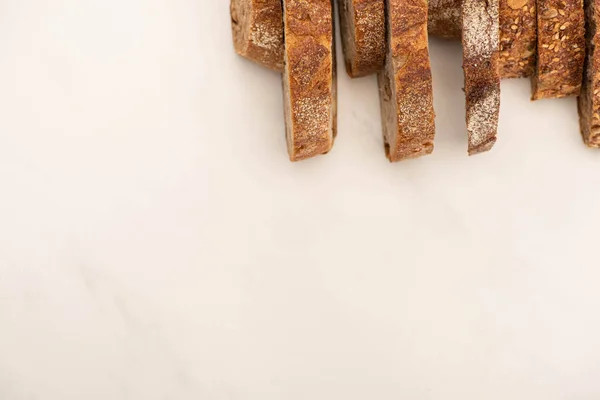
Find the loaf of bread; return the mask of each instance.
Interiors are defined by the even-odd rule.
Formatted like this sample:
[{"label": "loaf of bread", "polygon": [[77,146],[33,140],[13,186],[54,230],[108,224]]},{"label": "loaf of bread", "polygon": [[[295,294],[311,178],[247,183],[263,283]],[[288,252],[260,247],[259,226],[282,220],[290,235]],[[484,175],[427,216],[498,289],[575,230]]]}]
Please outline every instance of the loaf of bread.
[{"label": "loaf of bread", "polygon": [[600,16],[600,0],[585,0],[586,28],[586,56],[583,83],[581,89],[581,93],[578,99],[578,107],[580,119],[580,127],[584,142],[591,147],[600,147],[600,34],[599,30]]},{"label": "loaf of bread", "polygon": [[385,67],[378,76],[382,115],[382,123],[386,153],[390,161],[394,162],[429,154],[433,151],[435,131],[431,73],[428,46],[427,21],[428,8],[427,0],[386,0],[387,18],[386,62]]},{"label": "loaf of bread", "polygon": [[461,10],[461,0],[429,0],[428,21],[428,25],[429,35],[450,39],[460,38],[462,29],[460,20]]},{"label": "loaf of bread", "polygon": [[499,5],[500,47],[500,56],[499,61],[501,78],[512,78],[529,77],[533,75],[535,66],[535,59],[537,35],[536,6],[536,0],[500,0]]},{"label": "loaf of bread", "polygon": [[293,162],[329,152],[332,147],[336,133],[337,107],[337,89],[333,16],[333,5],[331,0],[283,0],[283,16],[285,35],[285,65],[283,77],[285,117],[289,156]]},{"label": "loaf of bread", "polygon": [[230,9],[234,47],[238,54],[271,69],[278,71],[283,71],[284,50],[283,41],[283,13],[281,0],[231,0]]},{"label": "loaf of bread", "polygon": [[354,78],[361,77],[379,72],[383,66],[385,58],[385,17],[384,0],[339,0],[338,6],[340,16],[343,48],[347,73]]},{"label": "loaf of bread", "polygon": [[538,38],[537,65],[534,77],[532,81],[532,100],[547,98],[556,98],[579,95],[582,80],[585,46],[585,24],[582,0],[538,0],[538,12],[537,21]]},{"label": "loaf of bread", "polygon": [[469,140],[468,149],[469,155],[477,154],[491,149],[496,141],[500,102],[500,81],[498,64],[499,34],[499,5],[498,0],[463,0],[462,7],[462,27],[463,65],[465,77],[466,117]]}]

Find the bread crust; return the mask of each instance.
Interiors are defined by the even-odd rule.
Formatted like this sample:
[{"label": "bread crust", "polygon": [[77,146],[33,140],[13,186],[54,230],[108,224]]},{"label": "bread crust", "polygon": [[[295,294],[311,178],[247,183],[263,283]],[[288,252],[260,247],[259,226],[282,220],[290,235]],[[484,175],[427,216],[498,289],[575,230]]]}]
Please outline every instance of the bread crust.
[{"label": "bread crust", "polygon": [[259,64],[276,71],[283,71],[284,66],[283,14],[281,0],[231,0],[230,9],[234,47],[238,54]]},{"label": "bread crust", "polygon": [[499,61],[501,78],[512,78],[529,77],[534,74],[537,39],[536,0],[500,0],[499,4],[500,48],[500,57]]},{"label": "bread crust", "polygon": [[284,0],[285,64],[283,79],[287,137],[289,156],[293,162],[329,152],[333,145],[336,132],[336,112],[337,82],[335,76],[335,57],[333,15],[333,8],[331,0]]},{"label": "bread crust", "polygon": [[432,84],[428,47],[427,20],[428,7],[427,0],[386,0],[388,14],[387,27],[386,66],[378,75],[382,112],[382,120],[387,157],[393,162],[430,154],[433,150],[435,131]]},{"label": "bread crust", "polygon": [[466,115],[467,129],[469,138],[468,151],[470,156],[490,150],[496,141],[500,102],[500,79],[498,70],[499,28],[499,5],[498,0],[463,0],[462,7],[462,20],[463,66],[465,77]]},{"label": "bread crust", "polygon": [[339,0],[338,7],[340,16],[346,71],[350,77],[357,78],[377,73],[383,66],[385,59],[385,12],[383,0]]},{"label": "bread crust", "polygon": [[532,82],[532,100],[548,98],[557,98],[580,95],[585,49],[585,24],[582,0],[538,0],[538,14],[537,18],[538,32],[538,51],[536,72]]},{"label": "bread crust", "polygon": [[585,4],[586,26],[586,56],[584,72],[584,77],[580,95],[578,99],[578,107],[580,119],[580,127],[582,136],[585,143],[588,147],[600,148],[600,55],[599,51],[600,47],[600,35],[598,23],[600,16],[600,0],[586,0]]},{"label": "bread crust", "polygon": [[[339,7],[346,69],[349,76],[356,78],[376,73],[383,68],[385,60],[385,0],[339,0]],[[283,30],[281,0],[231,0],[232,29],[236,53],[276,71],[283,71],[284,55]],[[503,78],[532,76],[535,63],[536,22],[535,17],[535,0],[500,0],[501,46],[500,73]],[[460,38],[462,29],[460,17],[461,0],[430,0],[428,7],[428,25],[429,35],[450,39]],[[522,8],[515,8],[522,2],[526,2]]]},{"label": "bread crust", "polygon": [[[533,75],[535,63],[535,54],[537,34],[536,7],[536,0],[499,0],[500,53],[499,65],[501,78],[509,78],[528,77]],[[430,0],[429,7],[429,35],[450,39],[460,38],[462,30],[461,19],[461,8],[462,0]]]},{"label": "bread crust", "polygon": [[456,39],[461,37],[461,33],[462,27],[460,22],[461,4],[461,0],[429,0],[428,23],[428,27],[429,35],[449,39]]}]

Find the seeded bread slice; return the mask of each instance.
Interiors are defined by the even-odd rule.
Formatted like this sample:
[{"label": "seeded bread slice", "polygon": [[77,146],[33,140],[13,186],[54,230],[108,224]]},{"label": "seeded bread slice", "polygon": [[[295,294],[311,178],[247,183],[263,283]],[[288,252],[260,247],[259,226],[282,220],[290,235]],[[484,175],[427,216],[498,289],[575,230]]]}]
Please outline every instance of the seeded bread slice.
[{"label": "seeded bread slice", "polygon": [[599,148],[600,146],[600,34],[599,30],[600,14],[600,0],[585,0],[586,27],[586,55],[584,77],[580,95],[578,99],[578,107],[579,111],[581,132],[585,143],[589,146]]},{"label": "seeded bread slice", "polygon": [[538,52],[536,73],[532,81],[532,100],[547,98],[557,98],[579,95],[582,81],[585,46],[585,24],[582,0],[537,0],[538,8],[537,22],[538,26]]},{"label": "seeded bread slice", "polygon": [[499,50],[499,5],[498,0],[462,0],[462,26],[463,66],[465,77],[466,117],[469,140],[468,149],[469,155],[473,155],[490,150],[496,141],[500,102],[500,79],[498,71]]},{"label": "seeded bread slice", "polygon": [[533,75],[535,66],[535,57],[537,41],[536,0],[499,0],[500,47],[500,57],[499,61],[501,78],[512,78],[529,77]]},{"label": "seeded bread slice", "polygon": [[333,5],[331,0],[283,0],[283,15],[285,34],[285,64],[283,78],[285,118],[289,156],[292,161],[298,161],[329,152],[332,147],[336,133],[337,89],[333,17]]},{"label": "seeded bread slice", "polygon": [[394,162],[429,154],[433,151],[435,130],[432,88],[432,80],[428,48],[427,19],[428,8],[427,0],[386,0],[387,16],[386,62],[384,70],[378,76],[382,115],[382,123],[386,153],[390,161]]},{"label": "seeded bread slice", "polygon": [[341,23],[342,39],[346,68],[347,72],[351,77],[355,78],[377,73],[383,66],[385,58],[385,26],[384,21],[385,17],[384,0],[339,0],[338,5]]},{"label": "seeded bread slice", "polygon": [[234,48],[238,54],[271,69],[278,71],[283,71],[284,50],[283,39],[283,14],[281,0],[231,0],[230,7]]}]

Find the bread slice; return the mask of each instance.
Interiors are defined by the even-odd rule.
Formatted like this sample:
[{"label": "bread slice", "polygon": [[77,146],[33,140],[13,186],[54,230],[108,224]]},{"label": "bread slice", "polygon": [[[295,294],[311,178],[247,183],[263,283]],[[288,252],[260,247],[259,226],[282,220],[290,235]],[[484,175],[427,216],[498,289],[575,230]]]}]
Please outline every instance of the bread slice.
[{"label": "bread slice", "polygon": [[362,77],[379,72],[383,66],[385,58],[385,17],[384,0],[339,0],[338,7],[340,16],[343,48],[347,73],[352,78]]},{"label": "bread slice", "polygon": [[547,98],[558,98],[579,95],[582,81],[585,46],[585,24],[582,0],[538,0],[537,28],[538,32],[538,51],[536,72],[532,82],[532,100]]},{"label": "bread slice", "polygon": [[238,54],[271,69],[278,71],[283,71],[284,50],[283,27],[283,13],[281,0],[231,0],[230,7],[234,48]]},{"label": "bread slice", "polygon": [[536,0],[499,0],[500,47],[500,57],[499,61],[501,78],[512,78],[529,77],[533,75],[535,66],[535,54],[537,38]]},{"label": "bread slice", "polygon": [[393,162],[429,154],[433,151],[435,130],[432,88],[432,80],[428,48],[427,19],[428,9],[427,0],[386,0],[387,16],[386,62],[385,67],[378,76],[382,115],[382,123],[386,153],[389,160]]},{"label": "bread slice", "polygon": [[[385,46],[386,31],[385,24],[385,0],[339,0],[338,5],[340,16],[343,48],[347,73],[354,78],[361,77],[376,73],[383,69],[386,51]],[[460,16],[460,6],[461,0],[430,0],[428,6],[428,14],[429,20],[428,24],[429,34],[446,38],[459,38],[461,33]]]},{"label": "bread slice", "polygon": [[429,0],[429,4],[428,25],[429,35],[450,39],[460,38],[462,29],[460,17],[461,13],[461,0]]},{"label": "bread slice", "polygon": [[586,0],[585,4],[586,24],[586,55],[584,77],[580,95],[578,99],[578,106],[581,132],[585,143],[591,147],[600,148],[600,36],[599,27],[600,19],[600,0]]},{"label": "bread slice", "polygon": [[337,91],[333,14],[333,5],[331,0],[283,0],[283,15],[285,34],[285,65],[283,77],[285,117],[289,156],[292,161],[298,161],[329,152],[332,147],[336,133]]},{"label": "bread slice", "polygon": [[500,102],[500,79],[498,71],[499,27],[499,5],[498,0],[462,0],[462,26],[463,66],[465,77],[466,117],[469,140],[468,148],[469,156],[490,150],[496,141]]}]

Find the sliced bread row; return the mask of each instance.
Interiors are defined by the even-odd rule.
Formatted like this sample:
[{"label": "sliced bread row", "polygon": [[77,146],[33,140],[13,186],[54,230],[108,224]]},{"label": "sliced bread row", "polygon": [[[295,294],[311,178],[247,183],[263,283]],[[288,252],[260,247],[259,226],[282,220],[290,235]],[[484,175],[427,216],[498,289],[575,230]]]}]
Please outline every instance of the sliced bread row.
[{"label": "sliced bread row", "polygon": [[[374,7],[381,1],[359,0],[339,0],[348,74],[358,76],[379,71],[379,81],[383,130],[386,153],[391,162],[432,153],[435,133],[432,82],[428,46],[428,13],[429,5],[427,0],[386,0],[382,7]],[[326,153],[331,149],[336,133],[336,91],[333,4],[328,0],[283,0],[280,14],[284,28],[284,63],[283,80],[287,141],[291,161],[296,161]],[[498,3],[487,6],[486,0],[462,0],[463,30],[472,34],[463,34],[463,45],[468,49],[465,53],[465,88],[467,99],[467,125],[469,136],[469,154],[476,154],[491,148],[495,141],[499,107],[499,79],[497,70],[498,56]],[[269,62],[270,67],[277,69],[278,62],[262,53],[260,60],[255,58],[257,43],[264,44],[264,40],[257,40],[257,33],[267,30],[256,21],[274,27],[279,10],[273,5],[273,19],[264,18],[265,2],[278,0],[232,0],[232,18],[234,39],[238,53],[259,62]],[[387,24],[382,28],[378,17],[382,13]],[[251,44],[242,47],[237,44],[244,41]],[[384,69],[379,66],[383,59]]]},{"label": "sliced bread row", "polygon": [[[552,98],[578,95],[582,76],[584,53],[584,17],[582,0],[499,0],[499,73],[502,78],[509,78],[533,76],[533,99]],[[385,19],[384,0],[339,0],[340,15],[346,68],[350,77],[359,77],[375,73],[383,68],[385,57]],[[277,0],[233,0],[232,5],[232,18],[235,42],[238,53],[275,70],[283,70],[283,33],[281,1]],[[451,38],[460,37],[462,31],[461,16],[462,0],[430,0],[428,5],[429,35]]]}]

